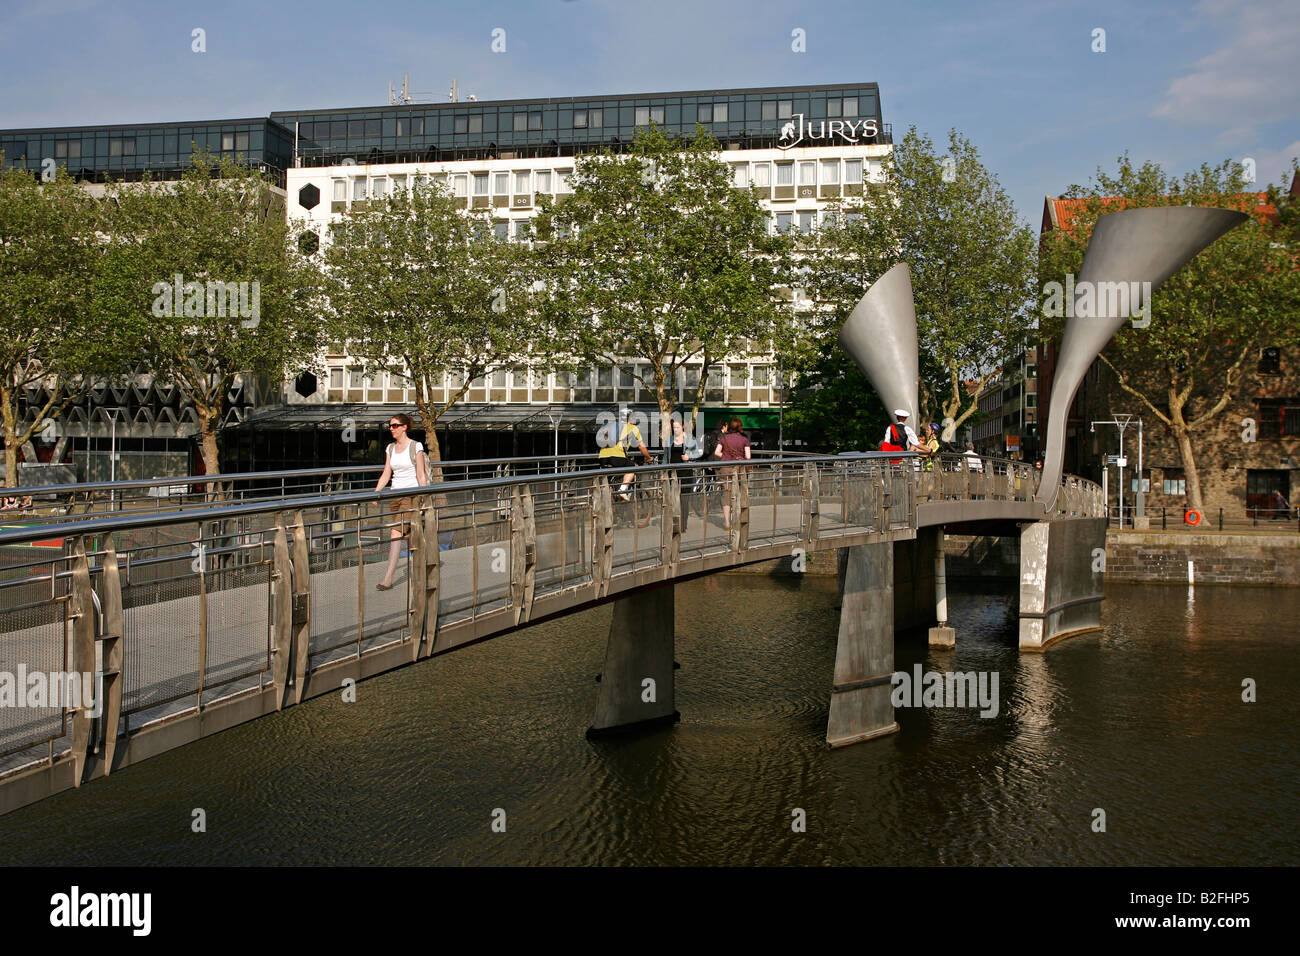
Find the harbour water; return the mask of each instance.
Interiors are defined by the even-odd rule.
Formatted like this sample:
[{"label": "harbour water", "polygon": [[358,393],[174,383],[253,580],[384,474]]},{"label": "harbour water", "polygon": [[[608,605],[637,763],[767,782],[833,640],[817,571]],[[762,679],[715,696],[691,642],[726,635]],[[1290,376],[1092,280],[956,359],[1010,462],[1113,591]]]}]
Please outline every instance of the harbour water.
[{"label": "harbour water", "polygon": [[[7,865],[618,864],[677,865],[1169,865],[1300,864],[1300,653],[1300,589],[1200,588],[1108,585],[1103,630],[1066,640],[1043,653],[1019,653],[1011,582],[956,584],[949,603],[959,642],[955,651],[931,650],[922,634],[899,636],[895,669],[997,673],[997,716],[981,717],[979,708],[897,708],[899,734],[831,752],[824,741],[838,618],[834,578],[725,574],[677,585],[677,726],[628,737],[586,740],[611,611],[607,606],[538,626],[360,683],[353,703],[333,694],[186,746],[0,818],[0,862]],[[1254,681],[1256,702],[1242,701],[1246,680]]]}]

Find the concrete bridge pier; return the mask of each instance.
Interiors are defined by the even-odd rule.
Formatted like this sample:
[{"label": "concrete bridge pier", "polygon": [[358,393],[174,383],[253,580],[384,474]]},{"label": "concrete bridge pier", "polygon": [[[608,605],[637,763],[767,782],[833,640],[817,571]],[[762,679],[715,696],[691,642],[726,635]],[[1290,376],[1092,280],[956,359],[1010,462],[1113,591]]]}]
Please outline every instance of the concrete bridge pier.
[{"label": "concrete bridge pier", "polygon": [[1055,640],[1101,626],[1102,581],[1105,559],[1105,518],[1058,518],[1021,525],[1020,541],[1019,645],[1021,650],[1040,650]]},{"label": "concrete bridge pier", "polygon": [[891,678],[894,667],[894,541],[845,548],[841,614],[827,734],[828,746],[839,747],[898,731],[891,700]]},{"label": "concrete bridge pier", "polygon": [[947,612],[946,571],[944,539],[944,528],[936,528],[934,552],[934,592],[936,625],[929,628],[928,635],[928,642],[931,647],[951,648],[955,647],[955,629],[949,626]]},{"label": "concrete bridge pier", "polygon": [[674,702],[674,584],[670,581],[615,600],[594,720],[588,732],[588,737],[662,724],[671,724],[681,719]]}]

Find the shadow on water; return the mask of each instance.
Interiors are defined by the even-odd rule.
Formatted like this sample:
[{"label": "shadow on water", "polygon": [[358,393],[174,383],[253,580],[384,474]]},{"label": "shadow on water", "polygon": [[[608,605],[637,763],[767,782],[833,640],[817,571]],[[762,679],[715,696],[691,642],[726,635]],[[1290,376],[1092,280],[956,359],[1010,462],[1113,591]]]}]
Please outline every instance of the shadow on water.
[{"label": "shadow on water", "polygon": [[[973,671],[998,680],[997,713],[983,718],[978,708],[897,708],[899,734],[833,752],[823,744],[838,622],[835,578],[726,574],[681,584],[676,596],[679,725],[638,735],[586,740],[611,612],[599,607],[361,683],[354,704],[332,695],[208,738],[0,818],[0,862],[7,864],[853,864],[1288,864],[1300,863],[1295,820],[1300,786],[1294,731],[1300,712],[1300,659],[1295,652],[1300,590],[1199,589],[1193,600],[1178,586],[1109,586],[1102,630],[1023,656],[1016,647],[1015,595],[1011,582],[954,583],[949,607],[959,643],[954,651],[930,649],[922,631],[898,637],[897,670]],[[1259,703],[1242,703],[1243,679],[1257,680]],[[192,832],[194,810],[205,811],[207,832]],[[1106,811],[1106,832],[1091,829],[1097,808]],[[807,832],[791,828],[801,810]]]}]

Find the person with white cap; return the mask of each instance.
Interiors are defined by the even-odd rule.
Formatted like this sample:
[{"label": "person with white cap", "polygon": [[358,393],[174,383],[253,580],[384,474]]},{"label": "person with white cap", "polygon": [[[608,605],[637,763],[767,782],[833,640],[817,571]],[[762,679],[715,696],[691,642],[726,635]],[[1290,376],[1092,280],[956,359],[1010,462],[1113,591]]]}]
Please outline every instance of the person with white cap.
[{"label": "person with white cap", "polygon": [[[904,409],[895,409],[893,413],[898,422],[888,426],[883,442],[897,446],[903,451],[926,451],[921,445],[916,434],[907,422],[909,415],[908,411]],[[895,440],[902,437],[903,441]]]}]

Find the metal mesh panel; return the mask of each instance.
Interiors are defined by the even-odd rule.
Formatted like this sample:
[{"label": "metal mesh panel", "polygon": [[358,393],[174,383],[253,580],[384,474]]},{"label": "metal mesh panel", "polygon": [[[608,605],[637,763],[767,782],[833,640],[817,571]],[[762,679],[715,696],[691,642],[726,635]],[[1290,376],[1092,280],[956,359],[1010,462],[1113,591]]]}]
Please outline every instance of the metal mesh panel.
[{"label": "metal mesh panel", "polygon": [[200,609],[197,574],[192,572],[179,578],[138,585],[133,583],[123,588],[125,645],[123,664],[123,712],[129,714],[174,702],[197,692],[198,680]]},{"label": "metal mesh panel", "polygon": [[[0,689],[0,756],[17,752],[36,744],[58,739],[66,733],[63,707],[28,706],[28,675],[38,674],[47,675],[65,670],[67,655],[66,601],[52,602],[47,599],[46,603],[0,610],[0,674],[5,686]],[[41,703],[50,702],[48,695]]]},{"label": "metal mesh panel", "polygon": [[214,688],[268,670],[270,665],[270,585],[272,564],[269,560],[224,570],[207,576],[208,623],[205,688]]}]

